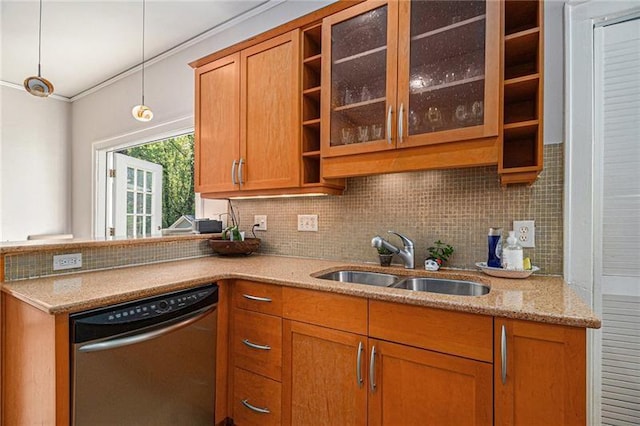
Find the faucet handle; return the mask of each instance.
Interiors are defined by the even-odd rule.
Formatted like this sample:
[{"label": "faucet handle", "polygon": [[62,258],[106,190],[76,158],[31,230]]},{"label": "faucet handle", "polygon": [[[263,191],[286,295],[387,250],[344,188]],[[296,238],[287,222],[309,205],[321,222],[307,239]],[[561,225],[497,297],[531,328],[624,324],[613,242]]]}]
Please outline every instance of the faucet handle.
[{"label": "faucet handle", "polygon": [[393,234],[399,237],[402,241],[405,247],[409,248],[409,247],[413,248],[414,247],[414,243],[412,240],[405,236],[399,233],[390,230],[388,233]]}]

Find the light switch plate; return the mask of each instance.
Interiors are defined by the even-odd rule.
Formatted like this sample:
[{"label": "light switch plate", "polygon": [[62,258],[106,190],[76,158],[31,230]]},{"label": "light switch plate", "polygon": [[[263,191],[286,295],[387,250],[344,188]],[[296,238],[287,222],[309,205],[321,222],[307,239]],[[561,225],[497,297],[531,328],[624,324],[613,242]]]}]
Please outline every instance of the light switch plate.
[{"label": "light switch plate", "polygon": [[521,221],[513,221],[513,229],[518,240],[520,244],[523,248],[531,248],[535,247],[535,222],[532,220],[525,220]]},{"label": "light switch plate", "polygon": [[313,232],[318,232],[318,215],[298,215],[298,231]]}]

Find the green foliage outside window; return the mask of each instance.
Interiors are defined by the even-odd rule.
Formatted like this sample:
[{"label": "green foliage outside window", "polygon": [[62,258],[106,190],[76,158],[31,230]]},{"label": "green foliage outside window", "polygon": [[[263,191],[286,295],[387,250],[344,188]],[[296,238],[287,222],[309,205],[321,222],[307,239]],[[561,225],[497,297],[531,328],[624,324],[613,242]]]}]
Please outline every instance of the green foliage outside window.
[{"label": "green foliage outside window", "polygon": [[125,155],[155,163],[163,166],[163,196],[162,227],[167,228],[184,214],[195,215],[194,182],[193,172],[194,168],[194,134],[187,134],[157,142],[126,149],[118,152]]}]

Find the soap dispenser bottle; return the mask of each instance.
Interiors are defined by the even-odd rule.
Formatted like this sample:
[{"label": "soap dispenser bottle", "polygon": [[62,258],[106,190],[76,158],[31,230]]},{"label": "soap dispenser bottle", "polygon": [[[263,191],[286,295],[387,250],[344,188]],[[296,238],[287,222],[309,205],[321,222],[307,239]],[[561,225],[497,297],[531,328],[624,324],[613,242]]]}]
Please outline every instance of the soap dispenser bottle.
[{"label": "soap dispenser bottle", "polygon": [[515,235],[515,231],[509,231],[509,235],[507,239],[505,247],[503,248],[502,259],[503,264],[502,265],[503,269],[510,270],[523,270],[523,251],[522,247],[519,243]]}]

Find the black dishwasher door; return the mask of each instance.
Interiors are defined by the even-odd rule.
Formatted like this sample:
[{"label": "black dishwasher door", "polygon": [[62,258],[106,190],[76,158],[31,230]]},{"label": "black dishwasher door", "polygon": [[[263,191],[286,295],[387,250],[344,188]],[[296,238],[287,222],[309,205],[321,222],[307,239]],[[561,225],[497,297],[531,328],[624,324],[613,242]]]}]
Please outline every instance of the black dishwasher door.
[{"label": "black dishwasher door", "polygon": [[72,400],[73,424],[78,426],[113,425],[214,425],[217,303],[217,285],[209,286],[178,292],[72,316]]}]

